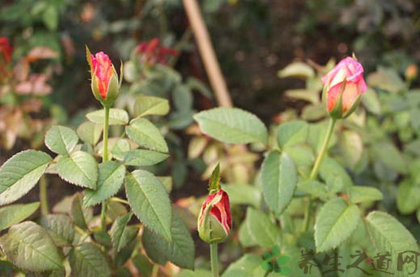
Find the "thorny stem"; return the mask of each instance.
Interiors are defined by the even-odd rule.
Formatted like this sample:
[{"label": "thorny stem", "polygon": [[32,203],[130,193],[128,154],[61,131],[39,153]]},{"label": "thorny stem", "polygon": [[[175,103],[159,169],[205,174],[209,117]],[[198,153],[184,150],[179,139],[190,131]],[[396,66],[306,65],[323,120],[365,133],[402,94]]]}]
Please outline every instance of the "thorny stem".
[{"label": "thorny stem", "polygon": [[218,252],[218,244],[216,243],[211,243],[210,246],[211,265],[212,275],[214,277],[219,277],[219,271]]},{"label": "thorny stem", "polygon": [[[103,146],[103,156],[102,163],[109,161],[108,150],[108,142],[109,122],[109,117],[110,107],[108,106],[104,106],[105,117],[104,122]],[[103,231],[106,231],[106,217],[107,205],[107,201],[103,201],[102,203],[101,214],[101,227]]]},{"label": "thorny stem", "polygon": [[[325,135],[323,143],[320,151],[318,155],[313,168],[310,175],[309,180],[309,181],[313,181],[317,178],[319,169],[326,152],[333,132],[336,121],[336,119],[330,118],[330,119],[326,135]],[[309,198],[304,219],[304,231],[308,231],[309,229],[309,225],[311,216],[312,208],[312,200],[310,196]]]}]

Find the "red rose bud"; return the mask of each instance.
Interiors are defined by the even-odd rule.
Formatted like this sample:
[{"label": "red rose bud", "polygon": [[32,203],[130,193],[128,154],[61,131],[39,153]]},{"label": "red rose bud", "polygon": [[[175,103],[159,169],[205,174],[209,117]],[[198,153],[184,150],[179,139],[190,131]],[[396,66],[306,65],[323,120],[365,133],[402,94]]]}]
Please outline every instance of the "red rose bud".
[{"label": "red rose bud", "polygon": [[92,75],[91,85],[93,93],[96,99],[102,103],[103,105],[110,106],[115,100],[118,97],[120,88],[120,82],[118,79],[118,75],[111,61],[108,56],[104,52],[99,52],[94,55],[90,54],[89,48],[87,51],[87,56],[88,62],[91,68],[91,77]]},{"label": "red rose bud", "polygon": [[405,77],[406,79],[411,81],[417,78],[418,74],[418,69],[416,65],[412,64],[413,65],[408,66],[405,72]]},{"label": "red rose bud", "polygon": [[5,37],[0,37],[0,56],[6,64],[10,63],[13,50],[11,46],[10,45],[9,39]]},{"label": "red rose bud", "polygon": [[354,59],[349,56],[341,61],[327,74],[322,79],[324,85],[323,96],[323,100],[331,117],[338,119],[347,117],[355,110],[360,100],[362,94],[366,91],[367,87],[363,77],[364,70],[362,65]]},{"label": "red rose bud", "polygon": [[224,190],[220,190],[217,192],[209,195],[207,199],[203,204],[199,214],[198,221],[198,230],[200,238],[204,241],[208,243],[219,243],[224,241],[228,236],[232,227],[231,215],[230,211],[229,196]]}]

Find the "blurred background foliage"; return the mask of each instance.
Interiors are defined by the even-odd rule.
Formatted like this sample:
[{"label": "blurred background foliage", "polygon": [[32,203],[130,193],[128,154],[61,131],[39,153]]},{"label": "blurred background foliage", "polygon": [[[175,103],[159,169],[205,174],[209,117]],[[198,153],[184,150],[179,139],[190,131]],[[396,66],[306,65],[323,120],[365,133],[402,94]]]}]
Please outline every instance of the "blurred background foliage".
[{"label": "blurred background foliage", "polygon": [[[357,183],[379,188],[385,196],[380,205],[395,215],[420,239],[417,221],[420,216],[420,162],[420,95],[417,69],[420,59],[420,2],[413,0],[276,0],[201,0],[200,5],[235,106],[251,111],[275,129],[278,124],[295,119],[301,119],[322,125],[325,114],[319,95],[322,88],[320,77],[335,64],[335,60],[355,53],[364,67],[369,89],[357,114],[342,123],[335,135],[332,152]],[[0,81],[0,163],[22,149],[41,147],[44,131],[53,124],[79,126],[87,112],[98,108],[90,90],[88,68],[85,56],[85,44],[94,52],[103,51],[108,53],[118,69],[120,60],[125,64],[123,92],[116,106],[127,109],[134,118],[154,105],[159,105],[159,115],[169,113],[164,117],[151,117],[165,135],[171,150],[171,159],[154,170],[170,173],[174,180],[173,198],[189,223],[189,228],[194,229],[197,206],[195,197],[206,194],[206,180],[217,161],[222,163],[224,182],[232,184],[258,184],[258,167],[261,162],[261,145],[252,145],[249,150],[239,147],[229,147],[202,135],[193,123],[192,116],[195,112],[216,106],[181,0],[105,0],[101,1],[69,0],[2,0],[0,12],[0,36],[8,38],[13,49],[11,61],[0,66],[8,72]],[[253,187],[243,190],[230,187],[234,204],[259,206],[262,191]],[[226,248],[221,260],[227,265],[239,255],[238,245]],[[234,205],[234,218],[239,227],[245,211]],[[313,157],[315,153],[303,151],[295,156]],[[295,160],[305,171],[305,161]],[[246,194],[236,197],[235,190]],[[407,197],[416,198],[406,202],[411,206],[404,204]]]}]

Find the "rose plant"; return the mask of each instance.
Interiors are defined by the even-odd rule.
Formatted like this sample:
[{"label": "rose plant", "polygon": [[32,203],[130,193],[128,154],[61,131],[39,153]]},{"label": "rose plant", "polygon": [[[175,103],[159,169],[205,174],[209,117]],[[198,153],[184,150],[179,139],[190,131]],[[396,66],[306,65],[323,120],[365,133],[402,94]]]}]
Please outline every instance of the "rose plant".
[{"label": "rose plant", "polygon": [[[279,125],[273,133],[268,131],[262,122],[254,115],[237,108],[216,108],[198,113],[194,117],[203,133],[208,136],[220,141],[231,144],[253,144],[255,149],[265,148],[264,160],[253,184],[226,184],[221,186],[230,194],[232,207],[239,204],[248,206],[243,223],[235,231],[243,247],[255,253],[247,253],[228,266],[222,276],[283,276],[282,271],[270,272],[261,267],[258,252],[280,245],[280,255],[289,256],[293,263],[288,262],[286,275],[292,272],[290,276],[301,276],[302,268],[298,267],[298,262],[305,253],[312,253],[311,258],[315,263],[310,276],[325,276],[320,266],[323,262],[319,253],[325,253],[350,259],[350,255],[360,251],[369,257],[389,253],[390,257],[390,271],[400,276],[407,276],[414,273],[414,264],[405,264],[398,267],[398,254],[405,251],[418,251],[418,244],[412,233],[392,215],[379,205],[375,211],[375,203],[383,199],[384,193],[372,186],[361,186],[341,164],[341,160],[335,158],[332,146],[339,142],[334,127],[338,121],[341,126],[358,120],[350,117],[356,116],[355,111],[366,90],[363,74],[363,66],[354,58],[346,58],[324,75],[323,112],[329,122],[310,123],[300,120],[290,120]],[[373,275],[370,259],[364,259],[358,267]],[[347,267],[347,276],[363,276],[363,272],[356,268]],[[281,72],[285,75],[302,68],[302,64],[298,64],[287,72]],[[312,69],[303,72],[314,77]],[[262,200],[258,202],[258,195],[261,188]],[[326,276],[342,276],[333,273]],[[230,168],[221,168],[222,172]]]},{"label": "rose plant", "polygon": [[[122,77],[118,75],[109,57],[103,51],[92,55],[87,48],[87,59],[90,67],[92,93],[104,108],[86,115],[87,121],[81,124],[76,131],[64,126],[54,126],[45,134],[45,143],[51,154],[37,150],[26,150],[15,155],[1,166],[0,174],[0,230],[6,230],[0,238],[0,273],[9,276],[15,273],[32,273],[38,276],[130,276],[130,272],[147,276],[161,276],[159,264],[165,264],[167,260],[183,268],[194,269],[194,245],[190,234],[181,218],[172,208],[168,193],[171,189],[171,178],[167,176],[157,176],[143,168],[160,163],[169,157],[168,146],[159,129],[143,115],[130,119],[126,110],[111,108],[120,91]],[[66,198],[51,210],[48,204],[47,178],[45,174],[57,175],[66,182],[84,189],[81,193]],[[12,204],[30,191],[40,181],[40,202],[25,204]],[[109,127],[123,127],[117,136],[109,138]],[[42,215],[31,221],[27,220],[40,206]],[[115,196],[124,185],[126,198]],[[94,206],[101,204],[100,214],[95,212]],[[51,153],[57,154],[53,159]]]}]

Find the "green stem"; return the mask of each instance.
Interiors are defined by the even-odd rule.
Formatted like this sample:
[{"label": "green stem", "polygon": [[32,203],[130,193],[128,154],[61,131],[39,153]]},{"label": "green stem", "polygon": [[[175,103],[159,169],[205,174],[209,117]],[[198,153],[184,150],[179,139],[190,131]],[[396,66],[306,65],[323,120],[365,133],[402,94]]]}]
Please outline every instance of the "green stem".
[{"label": "green stem", "polygon": [[[102,163],[109,161],[108,148],[108,143],[109,123],[109,117],[110,107],[108,106],[104,106],[105,117],[104,122],[103,146],[103,156]],[[103,231],[106,231],[106,217],[107,205],[107,201],[103,201],[102,203],[101,214],[101,227]]]},{"label": "green stem", "polygon": [[48,194],[47,193],[47,181],[45,175],[43,175],[40,180],[39,194],[41,209],[41,213],[42,215],[46,215],[49,214],[49,213]]},{"label": "green stem", "polygon": [[[328,147],[334,128],[336,121],[336,119],[330,118],[330,119],[326,135],[325,135],[323,143],[320,151],[318,155],[313,168],[310,175],[309,180],[310,181],[312,181],[316,179],[318,175],[319,169],[326,152],[327,152]],[[309,229],[309,225],[311,216],[312,208],[312,199],[313,198],[309,197],[304,219],[304,231],[308,231]]]},{"label": "green stem", "polygon": [[211,243],[210,246],[211,265],[212,275],[214,277],[219,277],[219,271],[218,252],[218,244],[216,243]]}]

